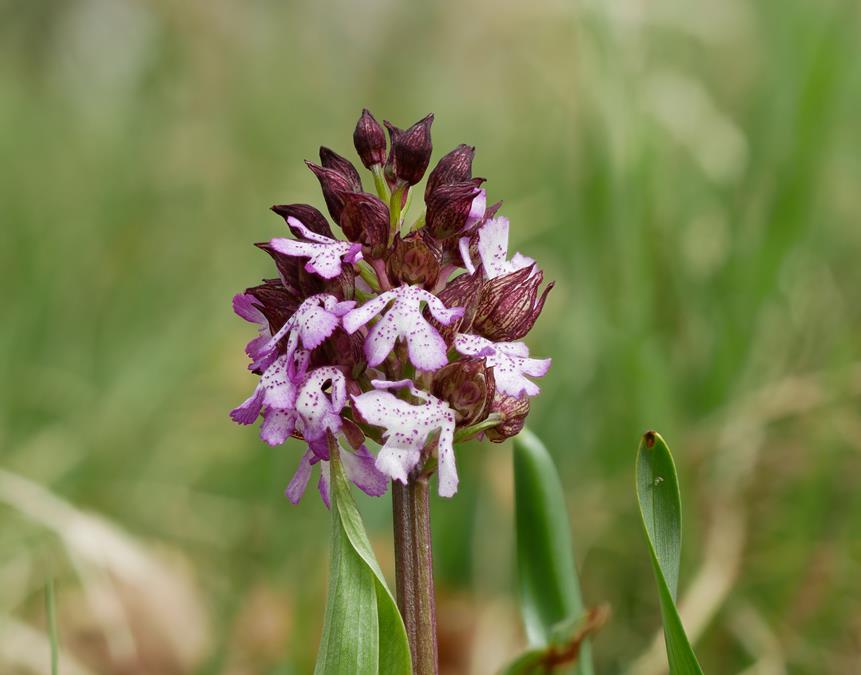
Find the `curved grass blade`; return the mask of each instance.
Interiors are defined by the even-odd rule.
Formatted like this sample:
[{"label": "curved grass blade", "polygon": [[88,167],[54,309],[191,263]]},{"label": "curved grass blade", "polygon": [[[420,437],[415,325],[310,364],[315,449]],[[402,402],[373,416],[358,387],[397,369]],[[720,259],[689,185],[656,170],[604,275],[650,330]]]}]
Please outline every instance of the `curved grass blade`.
[{"label": "curved grass blade", "polygon": [[[551,457],[537,436],[525,429],[514,440],[514,471],[518,579],[521,610],[530,646],[544,648],[553,644],[557,628],[565,622],[575,621],[586,613],[582,600],[574,559],[570,530],[561,482]],[[590,645],[587,639],[580,646],[577,660],[572,672],[582,675],[593,675]]]},{"label": "curved grass blade", "polygon": [[50,667],[51,675],[58,675],[59,671],[59,641],[57,625],[56,606],[54,580],[51,576],[47,581],[45,591],[45,600],[51,656]]},{"label": "curved grass blade", "polygon": [[346,673],[361,675],[408,675],[412,672],[411,659],[405,628],[394,599],[387,587],[372,550],[339,460],[337,447],[330,447],[332,542],[329,588],[323,632],[314,675],[339,675]]},{"label": "curved grass blade", "polygon": [[657,582],[670,674],[675,675],[702,675],[702,671],[685,632],[675,604],[678,581],[681,547],[681,502],[676,471],[670,451],[662,437],[655,432],[650,431],[643,435],[637,454],[636,469],[636,485],[643,526],[648,540],[652,563]]}]

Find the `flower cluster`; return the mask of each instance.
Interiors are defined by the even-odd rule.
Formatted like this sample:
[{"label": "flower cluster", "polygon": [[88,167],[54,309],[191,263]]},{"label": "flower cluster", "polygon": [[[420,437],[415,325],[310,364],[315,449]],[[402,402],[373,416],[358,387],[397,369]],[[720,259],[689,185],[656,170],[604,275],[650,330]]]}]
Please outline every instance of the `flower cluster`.
[{"label": "flower cluster", "polygon": [[[532,359],[522,339],[538,318],[550,288],[534,261],[519,253],[508,257],[508,219],[497,215],[501,203],[488,206],[482,178],[472,178],[473,147],[460,145],[442,158],[428,176],[424,193],[425,209],[407,229],[404,218],[431,160],[431,114],[404,131],[385,121],[389,142],[382,127],[366,109],[359,120],[352,138],[362,163],[372,174],[375,194],[367,192],[353,163],[327,148],[320,148],[320,164],[306,163],[319,180],[328,212],[345,238],[337,238],[324,215],[310,204],[272,206],[293,234],[256,245],[272,257],[279,275],[233,297],[234,312],[257,326],[258,335],[246,345],[251,371],[260,377],[252,394],[230,414],[234,422],[249,425],[262,416],[261,438],[274,447],[293,435],[308,445],[286,493],[295,504],[303,495],[314,464],[320,464],[319,492],[328,505],[329,454],[338,451],[349,479],[369,495],[383,495],[390,479],[407,482],[412,476],[438,468],[438,493],[449,498],[458,488],[454,442],[484,436],[496,443],[520,432],[529,410],[529,399],[540,391],[533,379],[547,373],[551,359]],[[369,438],[382,447],[374,458],[364,443]]]}]

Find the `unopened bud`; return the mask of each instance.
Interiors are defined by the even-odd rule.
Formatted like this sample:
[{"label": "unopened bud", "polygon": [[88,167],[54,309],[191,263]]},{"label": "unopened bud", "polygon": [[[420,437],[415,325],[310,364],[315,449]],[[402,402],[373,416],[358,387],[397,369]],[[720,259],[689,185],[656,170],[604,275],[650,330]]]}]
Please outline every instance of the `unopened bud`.
[{"label": "unopened bud", "polygon": [[385,123],[391,135],[391,171],[394,178],[403,183],[410,186],[417,184],[423,177],[429,163],[432,151],[431,133],[430,129],[434,118],[433,114],[430,114],[405,131],[401,131],[392,125]]},{"label": "unopened bud", "polygon": [[547,296],[554,284],[550,282],[539,297],[539,288],[543,280],[543,274],[533,265],[511,273],[488,280],[483,286],[473,322],[474,331],[493,341],[511,341],[520,339],[528,333],[541,313]]},{"label": "unopened bud", "polygon": [[270,279],[257,286],[246,289],[246,293],[254,297],[257,305],[269,324],[270,330],[273,334],[279,330],[293,314],[303,299],[291,293],[278,279]]},{"label": "unopened bud", "polygon": [[306,204],[291,204],[289,205],[275,205],[271,207],[271,210],[282,217],[287,223],[294,235],[298,237],[302,235],[292,227],[288,219],[291,217],[297,219],[306,227],[313,232],[333,239],[333,234],[328,222],[323,214],[313,206]]},{"label": "unopened bud", "polygon": [[437,330],[448,345],[452,344],[456,333],[470,331],[484,282],[480,274],[471,275],[467,274],[462,274],[449,283],[437,295],[447,308],[464,307],[464,312],[462,317],[453,321],[449,325],[444,325],[435,320],[426,308],[424,315]]},{"label": "unopened bud", "polygon": [[369,170],[376,165],[383,165],[386,160],[386,143],[384,131],[378,122],[367,109],[363,109],[362,114],[356,126],[353,136],[354,145],[363,165]]},{"label": "unopened bud", "polygon": [[342,194],[343,202],[340,223],[346,237],[351,241],[361,243],[368,248],[371,257],[380,257],[385,250],[388,239],[389,223],[389,210],[387,205],[374,195],[363,193],[346,193]]},{"label": "unopened bud", "polygon": [[447,402],[454,411],[458,426],[468,426],[484,420],[489,412],[494,398],[495,384],[492,368],[487,368],[484,359],[461,359],[442,368],[435,373],[432,388],[432,395]]},{"label": "unopened bud", "polygon": [[429,287],[433,286],[436,282],[440,272],[440,252],[433,242],[420,232],[414,232],[401,239],[399,234],[395,237],[394,247],[387,262],[387,271],[391,282]]},{"label": "unopened bud", "polygon": [[[438,186],[426,199],[427,206],[426,225],[429,232],[436,238],[441,240],[446,239],[460,233],[471,220],[474,225],[484,214],[484,201],[483,192],[479,187],[483,181],[480,177],[469,181]],[[473,209],[474,203],[479,208]]]},{"label": "unopened bud", "polygon": [[448,185],[468,181],[472,176],[472,164],[475,150],[473,146],[461,144],[441,158],[428,177],[425,193],[426,200],[434,190],[441,185]]},{"label": "unopened bud", "polygon": [[518,434],[523,428],[530,409],[529,397],[518,398],[500,393],[497,389],[491,407],[491,412],[499,414],[502,418],[500,424],[487,430],[486,435],[490,441],[498,443]]},{"label": "unopened bud", "polygon": [[311,163],[306,161],[307,165],[315,175],[318,178],[329,213],[336,222],[340,223],[340,217],[343,206],[343,197],[344,193],[353,192],[353,185],[351,181],[338,171]]},{"label": "unopened bud", "polygon": [[354,192],[362,192],[363,188],[360,175],[354,166],[349,160],[328,148],[321,146],[319,152],[321,163],[324,168],[333,170],[341,174],[348,182]]}]

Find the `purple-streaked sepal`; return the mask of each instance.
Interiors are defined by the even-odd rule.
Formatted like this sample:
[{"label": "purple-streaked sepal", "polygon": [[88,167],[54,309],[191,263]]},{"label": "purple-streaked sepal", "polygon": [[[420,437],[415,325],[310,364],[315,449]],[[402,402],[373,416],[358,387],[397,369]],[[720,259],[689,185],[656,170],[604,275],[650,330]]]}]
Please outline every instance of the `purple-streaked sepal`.
[{"label": "purple-streaked sepal", "polygon": [[368,169],[384,164],[386,160],[386,143],[385,134],[379,123],[367,109],[363,109],[362,113],[357,123],[353,136],[354,145],[363,165]]}]

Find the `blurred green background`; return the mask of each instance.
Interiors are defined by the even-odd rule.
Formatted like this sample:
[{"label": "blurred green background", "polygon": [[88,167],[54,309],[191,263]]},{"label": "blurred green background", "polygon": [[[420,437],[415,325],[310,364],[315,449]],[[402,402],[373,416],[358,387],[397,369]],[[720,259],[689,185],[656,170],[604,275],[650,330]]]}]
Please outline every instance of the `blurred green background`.
[{"label": "blurred green background", "polygon": [[[327,569],[328,515],[313,492],[296,508],[281,495],[301,453],[297,442],[272,450],[226,416],[253,386],[242,350],[251,328],[231,314],[230,295],[272,273],[268,258],[250,245],[285,231],[269,204],[308,201],[323,207],[315,178],[302,164],[322,143],[352,157],[351,132],[362,106],[404,127],[433,110],[436,157],[463,141],[478,146],[475,168],[512,222],[512,248],[537,258],[557,285],[529,342],[535,354],[555,359],[529,421],[553,452],[564,478],[586,600],[613,605],[613,618],[594,641],[598,672],[657,675],[663,668],[657,600],[633,491],[633,460],[640,432],[655,427],[669,440],[679,467],[686,517],[681,589],[683,613],[706,673],[861,673],[861,13],[853,0],[602,1],[295,2],[210,0],[3,0],[0,4],[0,378],[0,670],[5,673],[47,673],[43,585],[50,574],[57,580],[64,674],[310,673],[321,628]],[[487,674],[524,645],[514,598],[510,445],[474,445],[458,454],[462,488],[454,500],[433,502],[443,672]],[[389,500],[359,499],[381,564],[391,574]]]}]

